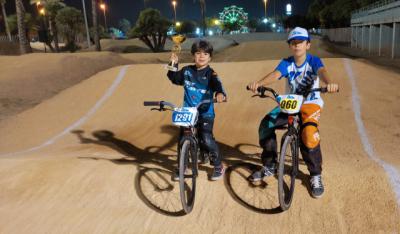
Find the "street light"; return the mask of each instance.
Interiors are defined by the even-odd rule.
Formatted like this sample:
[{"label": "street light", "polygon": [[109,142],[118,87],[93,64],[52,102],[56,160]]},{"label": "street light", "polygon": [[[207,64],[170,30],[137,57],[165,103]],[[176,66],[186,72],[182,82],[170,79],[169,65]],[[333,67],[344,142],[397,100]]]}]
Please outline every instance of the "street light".
[{"label": "street light", "polygon": [[82,2],[84,17],[85,23],[86,33],[88,48],[90,47],[90,39],[89,30],[87,18],[86,11],[85,0],[82,0]]},{"label": "street light", "polygon": [[267,18],[267,1],[269,0],[263,0],[264,4],[264,12],[265,10],[264,14],[264,18]]},{"label": "street light", "polygon": [[105,28],[106,32],[108,31],[107,28],[106,13],[105,14],[106,10],[106,6],[105,3],[101,3],[100,6],[101,10],[103,11],[104,19]]},{"label": "street light", "polygon": [[286,5],[286,15],[290,16],[292,13],[292,6],[290,3]]},{"label": "street light", "polygon": [[174,22],[176,22],[176,9],[177,1],[173,0],[172,3],[174,11]]},{"label": "street light", "polygon": [[43,6],[40,1],[37,1],[36,4],[37,10],[40,15],[44,16],[45,14],[44,4]]}]

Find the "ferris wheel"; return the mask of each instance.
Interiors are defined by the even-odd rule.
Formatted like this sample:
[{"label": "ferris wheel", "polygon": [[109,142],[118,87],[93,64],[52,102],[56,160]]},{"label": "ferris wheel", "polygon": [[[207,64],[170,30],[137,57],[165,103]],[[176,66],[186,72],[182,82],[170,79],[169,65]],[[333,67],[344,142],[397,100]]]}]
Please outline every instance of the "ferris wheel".
[{"label": "ferris wheel", "polygon": [[220,17],[219,17],[221,22],[226,23],[237,23],[242,26],[244,26],[248,21],[248,13],[245,12],[242,7],[238,7],[234,5],[232,5],[232,6],[224,8],[223,12],[219,13]]}]

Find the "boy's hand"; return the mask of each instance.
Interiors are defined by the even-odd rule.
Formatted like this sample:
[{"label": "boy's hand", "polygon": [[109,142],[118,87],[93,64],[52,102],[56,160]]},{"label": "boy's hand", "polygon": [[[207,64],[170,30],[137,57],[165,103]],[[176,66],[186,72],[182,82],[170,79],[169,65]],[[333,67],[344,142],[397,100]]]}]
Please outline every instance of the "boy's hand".
[{"label": "boy's hand", "polygon": [[257,91],[257,89],[260,85],[259,86],[258,82],[252,82],[247,85],[247,86],[249,89],[250,90],[254,93],[258,92]]},{"label": "boy's hand", "polygon": [[226,98],[224,94],[220,93],[219,92],[216,96],[216,99],[218,103],[225,102],[223,101],[227,99]]},{"label": "boy's hand", "polygon": [[172,63],[173,64],[177,64],[179,60],[178,55],[177,57],[176,53],[172,53],[170,59],[170,60]]},{"label": "boy's hand", "polygon": [[338,84],[334,83],[331,83],[327,85],[327,89],[329,93],[331,93],[338,92],[339,88]]}]

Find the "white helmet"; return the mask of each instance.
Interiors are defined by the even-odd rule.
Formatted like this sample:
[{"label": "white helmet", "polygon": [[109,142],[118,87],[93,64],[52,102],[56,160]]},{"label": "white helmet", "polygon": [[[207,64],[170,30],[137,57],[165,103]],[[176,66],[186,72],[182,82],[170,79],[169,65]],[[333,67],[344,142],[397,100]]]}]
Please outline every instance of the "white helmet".
[{"label": "white helmet", "polygon": [[288,43],[293,40],[305,40],[310,41],[310,37],[307,30],[303,28],[299,27],[295,27],[289,34],[287,42],[289,42]]}]

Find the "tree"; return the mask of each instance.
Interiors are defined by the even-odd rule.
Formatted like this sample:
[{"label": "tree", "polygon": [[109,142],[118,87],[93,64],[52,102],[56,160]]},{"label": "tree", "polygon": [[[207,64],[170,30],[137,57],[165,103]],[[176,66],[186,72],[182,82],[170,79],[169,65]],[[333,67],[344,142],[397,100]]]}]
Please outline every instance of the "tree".
[{"label": "tree", "polygon": [[187,34],[194,33],[196,29],[196,25],[197,26],[195,22],[193,21],[183,21],[180,27],[176,29],[178,33]]},{"label": "tree", "polygon": [[100,39],[99,34],[99,29],[97,13],[97,2],[96,0],[92,0],[91,2],[92,12],[92,17],[94,32],[94,37],[93,37],[96,50],[97,51],[101,51]]},{"label": "tree", "polygon": [[[38,26],[36,21],[32,16],[31,14],[27,13],[25,13],[25,15],[24,19],[27,33],[38,30]],[[15,15],[10,15],[7,17],[7,21],[9,26],[10,32],[13,34],[17,34],[18,32],[18,24],[17,15],[13,14]]]},{"label": "tree", "polygon": [[31,53],[32,51],[27,34],[27,32],[25,22],[25,9],[22,0],[15,0],[16,8],[17,21],[18,29],[19,42],[20,52],[22,54]]},{"label": "tree", "polygon": [[284,21],[284,27],[287,28],[294,28],[298,26],[301,27],[306,28],[310,28],[310,26],[308,20],[306,16],[298,15],[294,15],[289,17]]},{"label": "tree", "polygon": [[70,7],[65,7],[59,11],[56,17],[56,21],[57,25],[60,30],[61,33],[64,37],[67,43],[66,44],[65,48],[72,52],[77,51],[78,47],[75,42],[77,34],[83,32],[84,26],[83,21],[83,17],[81,11],[77,10],[76,8]]},{"label": "tree", "polygon": [[[105,30],[104,26],[100,25],[98,27],[98,34],[100,39],[109,38],[110,38],[110,34]],[[89,31],[90,37],[93,38],[94,38],[95,30],[94,26],[93,28],[92,26]]]},{"label": "tree", "polygon": [[236,31],[240,30],[242,26],[241,25],[239,21],[235,21],[231,22],[227,21],[228,22],[224,22],[223,27],[224,31],[230,32],[235,31]]},{"label": "tree", "polygon": [[308,12],[307,17],[309,21],[313,23],[312,27],[318,27],[321,25],[319,12],[324,8],[324,6],[321,0],[314,0],[310,5],[308,9]]},{"label": "tree", "polygon": [[127,34],[132,27],[130,21],[124,18],[120,20],[118,26],[119,24],[119,29],[126,34]]},{"label": "tree", "polygon": [[247,24],[247,27],[252,30],[255,30],[258,26],[258,20],[254,18],[252,19],[250,19]]},{"label": "tree", "polygon": [[316,24],[320,24],[321,26],[326,28],[335,27],[348,27],[350,24],[351,14],[353,11],[378,1],[374,0],[322,0],[313,0],[308,10],[308,20],[312,22],[314,28]]},{"label": "tree", "polygon": [[58,53],[59,51],[58,31],[56,24],[56,18],[59,11],[65,7],[65,4],[61,2],[63,0],[46,0],[45,3],[45,9],[49,17],[50,29],[54,43],[55,48]]},{"label": "tree", "polygon": [[130,30],[129,37],[138,37],[142,41],[154,52],[159,52],[163,50],[167,36],[167,32],[169,27],[171,26],[171,22],[161,15],[160,11],[151,8],[147,8],[141,12],[134,28]]},{"label": "tree", "polygon": [[6,0],[0,0],[0,2],[2,9],[2,13],[5,27],[6,33],[10,42],[12,41],[11,35],[7,19],[7,16],[5,6]]},{"label": "tree", "polygon": [[39,3],[39,4],[43,5],[45,12],[45,20],[47,20],[48,18],[51,34],[50,41],[54,41],[54,45],[56,52],[60,52],[59,51],[58,30],[56,24],[56,19],[55,21],[58,11],[59,11],[65,7],[66,6],[62,1],[64,0],[31,0],[30,2],[31,4],[35,4]]}]

